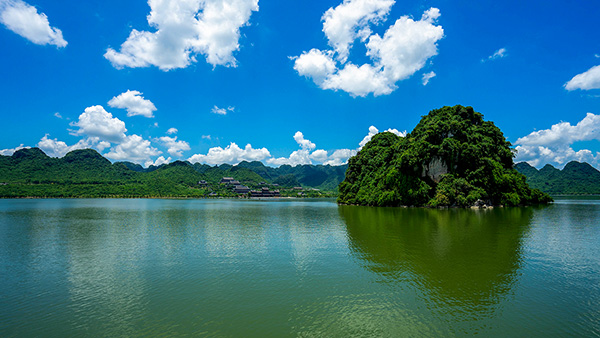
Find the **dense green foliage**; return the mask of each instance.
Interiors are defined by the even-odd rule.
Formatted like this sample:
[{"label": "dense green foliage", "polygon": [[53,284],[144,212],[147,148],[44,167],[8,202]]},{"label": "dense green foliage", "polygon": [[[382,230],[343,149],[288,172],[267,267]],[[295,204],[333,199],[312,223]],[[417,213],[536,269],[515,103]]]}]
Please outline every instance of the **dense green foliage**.
[{"label": "dense green foliage", "polygon": [[378,134],[355,156],[349,160],[345,180],[340,184],[338,202],[344,204],[383,206],[471,206],[476,204],[499,205],[526,205],[550,202],[551,198],[540,191],[529,187],[526,182],[525,177],[513,169],[513,152],[510,144],[499,129],[492,122],[483,120],[483,115],[470,107],[454,106],[434,110],[422,118],[413,131],[404,137],[400,137],[388,132]]},{"label": "dense green foliage", "polygon": [[546,193],[560,195],[600,194],[600,171],[599,171],[587,163],[582,163],[574,161],[568,163],[561,171],[548,164],[539,170],[524,162],[519,163],[515,165],[515,169],[527,177],[527,182],[531,187],[536,188]]},{"label": "dense green foliage", "polygon": [[[17,150],[12,156],[0,156],[0,197],[172,197],[239,196],[232,191],[232,187],[219,184],[222,177],[232,177],[253,189],[259,189],[264,186],[270,186],[274,189],[280,188],[282,196],[298,196],[298,190],[286,189],[287,186],[293,187],[302,185],[305,189],[303,196],[315,197],[334,196],[337,183],[342,180],[345,167],[312,166],[317,173],[325,173],[326,178],[320,181],[305,175],[295,174],[295,170],[300,173],[307,170],[296,167],[275,168],[267,167],[259,162],[245,162],[235,166],[227,164],[215,166],[178,161],[156,167],[143,168],[138,164],[127,162],[112,163],[94,150],[89,149],[72,151],[62,158],[51,158],[37,148]],[[279,179],[287,184],[280,187],[270,184]],[[320,183],[315,187],[306,183]],[[329,171],[337,174],[329,177]],[[203,179],[208,184],[199,184]]]},{"label": "dense green foliage", "polygon": [[297,179],[295,175],[291,174],[285,174],[287,175],[282,175],[274,179],[273,182],[278,185],[284,187],[293,187],[300,186],[300,184]]},{"label": "dense green foliage", "polygon": [[258,161],[249,162],[243,161],[236,166],[249,169],[261,176],[265,181],[275,181],[279,176],[290,175],[295,176],[298,182],[295,186],[302,186],[315,188],[326,191],[336,191],[339,184],[344,180],[347,165],[338,166],[322,165],[300,165],[293,167],[289,165],[283,165],[277,168],[269,167]]}]

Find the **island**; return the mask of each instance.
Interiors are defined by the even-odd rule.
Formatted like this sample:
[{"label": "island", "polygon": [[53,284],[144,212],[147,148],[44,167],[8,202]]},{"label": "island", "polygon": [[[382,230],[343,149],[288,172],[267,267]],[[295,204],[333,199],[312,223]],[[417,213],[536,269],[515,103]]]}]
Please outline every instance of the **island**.
[{"label": "island", "polygon": [[403,137],[387,132],[376,134],[349,162],[344,181],[339,186],[338,204],[374,206],[482,207],[503,206],[518,206],[550,203],[553,198],[537,189],[530,188],[526,181],[526,177],[513,168],[515,152],[499,128],[490,121],[484,121],[483,115],[472,108],[458,105],[451,107],[447,106],[433,110],[423,117],[413,131]]}]

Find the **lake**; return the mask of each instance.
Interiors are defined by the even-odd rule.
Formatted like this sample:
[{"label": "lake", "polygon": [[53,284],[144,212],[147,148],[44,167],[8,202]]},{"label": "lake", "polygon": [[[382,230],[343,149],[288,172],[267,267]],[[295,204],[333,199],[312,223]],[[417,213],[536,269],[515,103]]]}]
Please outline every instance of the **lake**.
[{"label": "lake", "polygon": [[96,199],[38,200],[0,200],[0,337],[169,336],[261,337],[270,336],[332,337],[451,336],[600,336],[600,199],[558,199],[552,206],[469,210],[456,209],[380,208],[337,206],[333,200],[224,200]]}]

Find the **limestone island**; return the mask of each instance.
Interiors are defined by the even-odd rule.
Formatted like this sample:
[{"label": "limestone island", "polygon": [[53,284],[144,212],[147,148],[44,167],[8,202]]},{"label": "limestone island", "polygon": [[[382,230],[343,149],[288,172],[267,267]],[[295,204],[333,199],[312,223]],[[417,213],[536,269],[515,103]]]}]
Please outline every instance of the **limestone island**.
[{"label": "limestone island", "polygon": [[349,162],[344,181],[339,186],[338,204],[373,206],[467,207],[520,206],[551,203],[553,198],[539,190],[530,188],[526,182],[526,177],[513,169],[515,152],[498,127],[492,121],[484,121],[483,114],[474,111],[472,107],[457,106],[434,109],[423,117],[413,131],[403,137],[387,132],[376,134]]}]

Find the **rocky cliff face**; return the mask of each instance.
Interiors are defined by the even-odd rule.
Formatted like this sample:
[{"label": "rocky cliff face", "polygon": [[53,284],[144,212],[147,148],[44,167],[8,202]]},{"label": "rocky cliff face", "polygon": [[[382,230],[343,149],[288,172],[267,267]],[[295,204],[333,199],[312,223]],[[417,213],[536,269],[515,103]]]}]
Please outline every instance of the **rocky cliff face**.
[{"label": "rocky cliff face", "polygon": [[439,156],[434,156],[428,163],[423,165],[421,177],[428,177],[436,183],[440,183],[442,176],[449,173],[448,167],[442,158],[438,157]]}]

